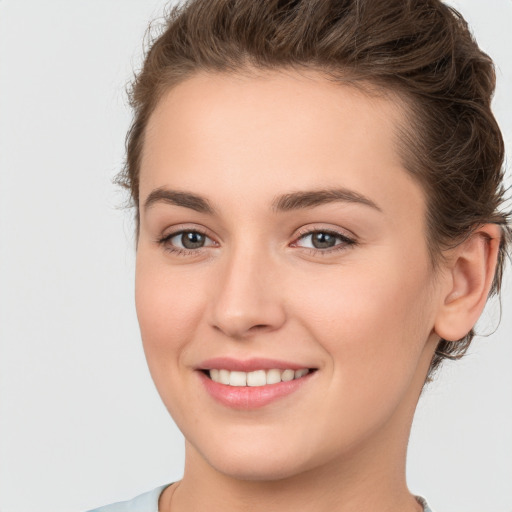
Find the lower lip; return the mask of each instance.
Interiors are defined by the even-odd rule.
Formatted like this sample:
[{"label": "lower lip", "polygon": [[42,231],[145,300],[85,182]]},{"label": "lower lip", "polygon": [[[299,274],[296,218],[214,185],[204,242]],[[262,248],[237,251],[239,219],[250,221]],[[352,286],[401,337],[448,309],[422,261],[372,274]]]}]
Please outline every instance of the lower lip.
[{"label": "lower lip", "polygon": [[239,409],[256,409],[262,407],[291,394],[296,391],[309,381],[312,376],[315,372],[310,372],[306,376],[286,382],[283,382],[269,385],[252,387],[248,386],[231,386],[215,382],[208,377],[203,372],[199,371],[198,373],[207,392],[216,400],[222,404],[229,407]]}]

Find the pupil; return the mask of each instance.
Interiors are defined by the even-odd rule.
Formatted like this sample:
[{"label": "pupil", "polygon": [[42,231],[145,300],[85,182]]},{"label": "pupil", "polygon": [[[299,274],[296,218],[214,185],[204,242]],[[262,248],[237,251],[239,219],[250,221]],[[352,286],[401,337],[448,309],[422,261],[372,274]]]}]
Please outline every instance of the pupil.
[{"label": "pupil", "polygon": [[194,249],[198,248],[203,247],[205,241],[205,237],[201,233],[195,232],[186,232],[182,234],[181,241],[184,247],[188,249]]},{"label": "pupil", "polygon": [[323,233],[314,233],[312,241],[314,247],[319,249],[322,248],[329,248],[335,245],[336,240],[334,236],[327,233]]}]

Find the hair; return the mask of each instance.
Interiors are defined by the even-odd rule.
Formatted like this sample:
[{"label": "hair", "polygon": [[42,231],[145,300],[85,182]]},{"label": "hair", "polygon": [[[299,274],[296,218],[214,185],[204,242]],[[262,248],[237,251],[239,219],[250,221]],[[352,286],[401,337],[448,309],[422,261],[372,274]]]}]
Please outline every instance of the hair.
[{"label": "hair", "polygon": [[[495,85],[495,72],[492,60],[480,50],[463,18],[457,11],[437,0],[267,0],[193,0],[170,7],[161,31],[150,44],[142,68],[133,81],[128,95],[135,115],[126,140],[126,164],[116,181],[129,189],[136,211],[137,233],[139,225],[139,175],[146,125],[159,100],[168,90],[199,72],[236,73],[251,69],[270,71],[310,69],[320,71],[327,79],[392,94],[403,103],[408,125],[401,129],[398,146],[405,168],[422,184],[427,200],[427,241],[433,264],[439,261],[444,250],[463,241],[480,225],[493,223],[501,226],[502,235],[496,271],[490,294],[499,294],[504,263],[511,235],[508,213],[502,211],[505,193],[503,182],[504,145],[501,133],[490,107]],[[458,359],[465,354],[475,334],[473,329],[458,341],[440,340],[429,370],[429,378],[445,358]]]}]

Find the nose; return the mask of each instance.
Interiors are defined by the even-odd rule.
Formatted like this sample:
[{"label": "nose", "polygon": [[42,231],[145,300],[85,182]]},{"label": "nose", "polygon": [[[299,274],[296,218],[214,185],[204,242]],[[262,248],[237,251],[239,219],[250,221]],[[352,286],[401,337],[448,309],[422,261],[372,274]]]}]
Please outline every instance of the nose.
[{"label": "nose", "polygon": [[234,339],[245,339],[256,333],[276,331],[286,322],[286,315],[282,298],[283,291],[278,274],[278,270],[269,258],[259,252],[245,250],[233,254],[231,258],[227,258],[217,276],[215,290],[211,298],[210,322],[215,329]]}]

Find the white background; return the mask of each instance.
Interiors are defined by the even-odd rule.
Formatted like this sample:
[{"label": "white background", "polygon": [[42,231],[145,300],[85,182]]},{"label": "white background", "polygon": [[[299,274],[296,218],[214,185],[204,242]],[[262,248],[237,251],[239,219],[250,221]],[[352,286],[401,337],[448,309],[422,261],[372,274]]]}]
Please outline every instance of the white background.
[{"label": "white background", "polygon": [[[72,512],[127,498],[180,477],[183,463],[182,437],[161,404],[148,373],[140,342],[133,301],[134,244],[130,211],[119,208],[125,198],[110,181],[122,165],[125,133],[131,119],[123,89],[141,60],[143,35],[149,21],[161,15],[164,3],[159,0],[0,0],[0,512]],[[494,336],[477,339],[470,355],[464,361],[446,366],[440,380],[423,395],[410,444],[409,481],[412,491],[427,496],[438,512],[512,512],[512,279],[508,275],[500,327]],[[512,150],[512,4],[511,0],[461,0],[455,4],[468,19],[482,48],[492,55],[497,63],[499,84],[494,108],[505,134],[509,156]],[[494,306],[481,322],[480,330],[490,333],[498,323],[499,307]]]}]

